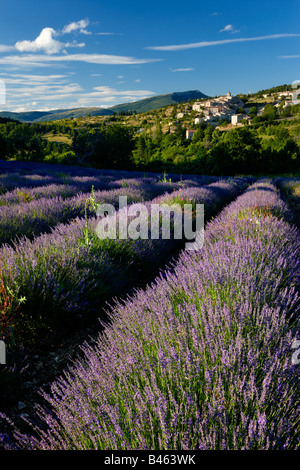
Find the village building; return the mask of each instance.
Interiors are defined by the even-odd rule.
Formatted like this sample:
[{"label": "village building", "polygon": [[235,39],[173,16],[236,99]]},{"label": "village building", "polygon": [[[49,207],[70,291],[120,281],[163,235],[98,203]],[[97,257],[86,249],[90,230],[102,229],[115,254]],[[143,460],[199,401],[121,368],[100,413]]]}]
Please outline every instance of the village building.
[{"label": "village building", "polygon": [[194,121],[195,126],[196,125],[202,123],[200,122],[204,122],[204,118],[200,117],[196,117]]},{"label": "village building", "polygon": [[195,111],[200,112],[203,107],[203,103],[197,102],[195,102],[192,106],[192,110]]},{"label": "village building", "polygon": [[196,131],[197,130],[194,130],[186,129],[186,139],[187,139],[191,140],[193,136]]},{"label": "village building", "polygon": [[244,115],[242,114],[235,114],[231,116],[231,123],[232,125],[236,125],[242,121],[244,117]]}]

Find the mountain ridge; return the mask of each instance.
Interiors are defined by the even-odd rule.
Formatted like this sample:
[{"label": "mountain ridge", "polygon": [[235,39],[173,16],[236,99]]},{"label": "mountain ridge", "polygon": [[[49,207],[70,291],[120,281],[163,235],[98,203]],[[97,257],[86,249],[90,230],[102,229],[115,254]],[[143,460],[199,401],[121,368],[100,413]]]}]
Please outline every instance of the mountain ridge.
[{"label": "mountain ridge", "polygon": [[141,113],[154,110],[165,107],[169,105],[180,103],[185,101],[206,98],[208,97],[198,90],[191,90],[189,91],[168,93],[168,94],[156,95],[152,97],[141,100],[116,105],[108,108],[92,107],[83,108],[59,109],[48,111],[34,111],[18,112],[0,111],[0,117],[14,119],[23,122],[44,122],[72,118],[86,117],[87,115],[94,116],[109,116],[121,112],[134,112]]}]

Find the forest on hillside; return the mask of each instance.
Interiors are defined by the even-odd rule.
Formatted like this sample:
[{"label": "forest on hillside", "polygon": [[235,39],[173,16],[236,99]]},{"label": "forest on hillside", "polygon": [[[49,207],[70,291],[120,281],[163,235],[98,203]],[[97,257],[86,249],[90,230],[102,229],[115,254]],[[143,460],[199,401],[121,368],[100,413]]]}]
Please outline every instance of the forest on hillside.
[{"label": "forest on hillside", "polygon": [[300,171],[300,105],[277,108],[271,104],[266,104],[263,114],[257,115],[252,105],[252,125],[246,125],[229,130],[225,129],[226,122],[217,127],[203,122],[194,126],[195,132],[191,140],[186,138],[186,128],[179,119],[171,129],[163,130],[162,114],[156,113],[154,126],[148,125],[146,115],[142,116],[137,127],[126,122],[124,116],[111,117],[109,121],[93,122],[72,119],[43,123],[22,123],[9,119],[0,119],[0,158],[50,163],[77,164],[98,168],[112,168],[130,170],[176,172],[213,175],[275,173]]}]

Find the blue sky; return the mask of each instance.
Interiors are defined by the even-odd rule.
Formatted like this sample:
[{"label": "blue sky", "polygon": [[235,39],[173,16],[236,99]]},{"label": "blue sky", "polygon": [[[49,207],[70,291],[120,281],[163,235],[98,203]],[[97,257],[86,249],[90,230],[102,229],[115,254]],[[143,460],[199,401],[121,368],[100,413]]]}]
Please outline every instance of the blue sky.
[{"label": "blue sky", "polygon": [[40,0],[11,0],[7,2],[0,1],[0,81],[6,85],[6,104],[0,104],[0,110],[22,111],[29,110],[45,110],[88,106],[107,107],[120,103],[134,101],[159,94],[197,89],[210,96],[224,94],[230,90],[232,94],[252,92],[300,79],[300,31],[299,26],[300,0],[272,1],[182,1],[171,0],[151,1],[53,0],[47,2]]}]

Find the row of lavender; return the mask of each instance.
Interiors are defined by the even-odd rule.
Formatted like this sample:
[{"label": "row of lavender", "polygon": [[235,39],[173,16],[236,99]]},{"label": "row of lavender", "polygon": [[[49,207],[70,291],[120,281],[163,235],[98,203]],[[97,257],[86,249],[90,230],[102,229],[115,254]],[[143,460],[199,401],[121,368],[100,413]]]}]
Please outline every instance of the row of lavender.
[{"label": "row of lavender", "polygon": [[[47,198],[47,189],[42,189],[43,187],[51,185],[66,185],[76,187],[77,191],[87,192],[92,185],[98,190],[118,187],[123,184],[123,180],[133,179],[137,180],[146,179],[154,181],[159,181],[183,183],[181,174],[166,178],[166,175],[152,173],[148,175],[137,174],[137,172],[132,172],[100,170],[93,170],[92,174],[89,173],[85,174],[85,169],[81,169],[81,174],[78,169],[74,172],[71,171],[66,173],[54,169],[48,173],[42,165],[40,170],[33,173],[23,172],[19,169],[18,171],[11,171],[0,174],[0,205],[3,203],[10,203],[12,198],[8,195],[4,196],[7,192],[15,191],[26,192],[31,188],[38,188],[32,195],[34,198],[43,196],[44,191]],[[217,181],[217,177],[207,176],[199,176],[191,175],[188,179],[189,182],[193,181],[197,184],[207,184],[211,182]]]},{"label": "row of lavender", "polygon": [[[76,195],[79,193],[85,193],[90,192],[92,187],[96,190],[102,190],[117,189],[122,187],[137,186],[144,184],[160,184],[155,178],[145,178],[135,179],[133,178],[112,180],[111,178],[75,177],[70,180],[62,180],[64,182],[47,184],[51,181],[47,179],[41,183],[39,178],[33,183],[39,185],[35,187],[30,186],[33,179],[27,179],[28,187],[18,185],[19,181],[11,176],[12,181],[15,188],[0,195],[0,206],[10,205],[23,202],[30,202],[42,198],[48,199],[58,197],[65,199]],[[203,178],[198,180],[182,180],[179,182],[161,182],[161,188],[166,190],[171,187],[175,189],[179,187],[190,186],[198,186],[202,184],[208,184],[211,182],[209,178]]]},{"label": "row of lavender", "polygon": [[[0,175],[6,173],[12,172],[16,173],[21,171],[24,174],[30,174],[45,175],[47,176],[52,175],[55,177],[60,176],[64,174],[70,177],[79,176],[101,176],[112,177],[113,179],[132,178],[152,177],[158,179],[165,175],[152,172],[144,172],[128,170],[97,169],[79,166],[75,166],[55,164],[56,165],[50,164],[32,162],[10,161],[6,161],[0,160]],[[170,173],[168,176],[173,181],[178,181],[182,179],[182,175]],[[199,175],[184,175],[190,179],[194,179],[199,180]],[[214,177],[200,176],[200,178],[208,178],[212,181],[217,181],[218,177]]]},{"label": "row of lavender", "polygon": [[[50,234],[43,234],[31,241],[25,238],[14,246],[5,245],[0,249],[1,272],[1,280],[3,291],[7,293],[9,307],[5,315],[6,321],[6,338],[10,333],[12,324],[14,331],[25,337],[27,327],[32,337],[34,332],[38,333],[42,328],[46,328],[51,324],[53,328],[60,328],[67,324],[98,311],[100,305],[109,297],[123,294],[136,285],[141,278],[146,277],[167,262],[173,252],[183,244],[182,240],[150,239],[101,239],[94,233],[98,220],[95,216],[88,219],[77,218],[68,224],[58,224]],[[229,183],[222,182],[199,188],[189,188],[178,191],[187,202],[203,203],[209,216],[215,215],[225,205],[250,184],[248,178],[238,178]],[[127,197],[133,190],[126,192]],[[175,190],[174,198],[178,197]]]},{"label": "row of lavender", "polygon": [[123,303],[118,303],[110,313],[111,323],[99,337],[96,347],[84,346],[85,358],[80,359],[53,384],[51,395],[44,394],[46,407],[39,407],[39,417],[47,428],[34,428],[33,436],[16,433],[17,447],[31,449],[253,449],[299,449],[299,366],[293,364],[291,346],[299,331],[300,244],[298,230],[289,224],[291,214],[271,182],[263,181],[252,186],[207,226],[203,250],[196,252],[183,252],[174,273],[167,273],[144,291],[139,292]]},{"label": "row of lavender", "polygon": [[[78,186],[63,186],[51,185],[30,190],[25,192],[19,189],[0,197],[0,203],[10,201],[12,204],[0,206],[0,244],[9,243],[25,236],[30,238],[50,231],[52,227],[60,223],[65,223],[77,217],[91,216],[93,210],[88,203],[91,197],[98,203],[118,204],[119,196],[126,195],[129,203],[152,199],[158,195],[178,189],[186,185],[200,186],[197,182],[186,181],[178,183],[164,182],[158,182],[150,178],[137,179],[117,180],[109,184],[114,189],[91,192],[92,185],[89,177],[85,185],[85,190],[90,192],[82,192],[82,187],[78,193]],[[21,197],[25,198],[24,202],[17,202]]]},{"label": "row of lavender", "polygon": [[[27,191],[32,188],[36,188],[40,190],[42,195],[43,187],[46,187],[50,185],[63,185],[76,186],[77,191],[85,191],[93,185],[97,189],[102,189],[109,188],[111,183],[116,179],[110,176],[71,176],[67,174],[46,175],[34,174],[23,174],[19,172],[12,173],[0,174],[0,185],[1,201],[7,202],[10,203],[9,195],[7,195],[5,199],[4,195],[9,192],[16,190],[23,191]],[[39,192],[33,194],[33,196],[39,197]]]}]

